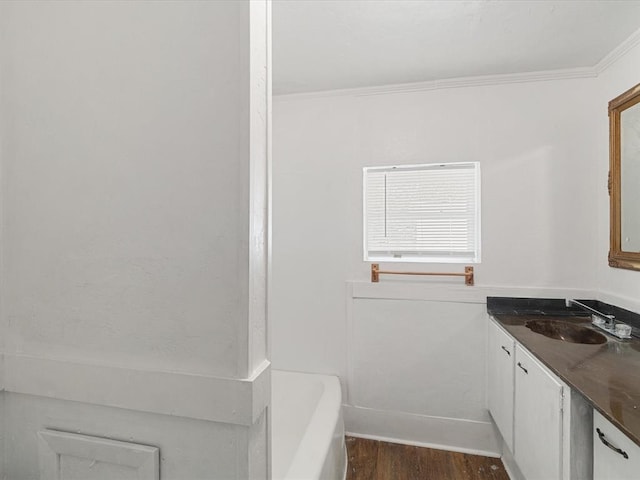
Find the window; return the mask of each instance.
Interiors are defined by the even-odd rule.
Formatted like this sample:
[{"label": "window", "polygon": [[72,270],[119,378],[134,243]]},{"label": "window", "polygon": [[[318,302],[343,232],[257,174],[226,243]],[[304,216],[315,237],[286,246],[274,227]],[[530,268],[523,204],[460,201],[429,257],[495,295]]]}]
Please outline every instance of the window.
[{"label": "window", "polygon": [[467,262],[480,263],[480,166],[478,162],[435,164],[364,168],[364,260],[369,261],[391,261],[449,263]]}]

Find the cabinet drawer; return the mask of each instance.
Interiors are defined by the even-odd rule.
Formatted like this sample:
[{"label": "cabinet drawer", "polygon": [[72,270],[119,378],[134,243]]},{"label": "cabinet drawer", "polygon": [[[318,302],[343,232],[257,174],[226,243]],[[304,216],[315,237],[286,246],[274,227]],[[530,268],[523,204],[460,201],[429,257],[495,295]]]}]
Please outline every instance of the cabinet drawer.
[{"label": "cabinet drawer", "polygon": [[594,431],[593,435],[594,449],[594,480],[638,480],[640,476],[640,447],[619,430],[598,412],[594,410]]}]

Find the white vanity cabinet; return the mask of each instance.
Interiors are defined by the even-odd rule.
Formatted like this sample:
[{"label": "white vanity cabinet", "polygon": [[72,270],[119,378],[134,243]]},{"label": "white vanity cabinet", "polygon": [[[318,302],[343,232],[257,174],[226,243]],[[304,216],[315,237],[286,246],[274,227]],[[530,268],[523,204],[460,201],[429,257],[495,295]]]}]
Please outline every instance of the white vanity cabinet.
[{"label": "white vanity cabinet", "polygon": [[598,412],[594,410],[593,431],[594,463],[593,461],[594,480],[638,480],[640,476],[640,447],[633,442]]},{"label": "white vanity cabinet", "polygon": [[[505,452],[515,463],[519,472],[514,478],[523,477],[527,480],[589,480],[592,474],[591,457],[591,407],[579,394],[574,394],[568,386],[524,348],[492,318],[489,322],[488,357],[488,401],[490,413],[502,435],[509,452]],[[640,474],[636,473],[636,480],[640,479]]]},{"label": "white vanity cabinet", "polygon": [[543,366],[519,345],[515,347],[515,391],[514,414],[514,436],[515,444],[514,457],[519,468],[527,480],[561,480],[563,476],[562,468],[563,412],[563,385]]},{"label": "white vanity cabinet", "polygon": [[488,372],[489,410],[505,442],[511,451],[513,451],[513,418],[514,396],[514,375],[515,341],[494,322],[490,320],[489,325],[488,352],[488,362],[490,367]]}]

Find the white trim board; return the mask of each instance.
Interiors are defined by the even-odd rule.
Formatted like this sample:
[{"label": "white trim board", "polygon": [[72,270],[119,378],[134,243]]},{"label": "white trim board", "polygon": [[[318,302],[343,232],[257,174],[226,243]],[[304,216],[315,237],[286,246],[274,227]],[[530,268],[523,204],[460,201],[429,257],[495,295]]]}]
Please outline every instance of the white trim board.
[{"label": "white trim board", "polygon": [[594,68],[598,75],[599,75],[614,64],[633,48],[640,43],[640,29],[638,29],[620,44],[605,56]]},{"label": "white trim board", "polygon": [[488,456],[497,458],[501,456],[501,440],[492,423],[458,419],[426,416],[400,412],[384,411],[347,405],[343,406],[347,435],[359,437],[445,450]]},{"label": "white trim board", "polygon": [[329,97],[352,96],[365,96],[419,92],[456,88],[491,86],[509,84],[560,80],[597,77],[598,73],[594,67],[575,68],[529,72],[452,78],[419,82],[395,84],[367,87],[360,87],[311,92],[273,95],[276,101],[285,101]]},{"label": "white trim board", "polygon": [[12,392],[133,410],[248,426],[255,423],[270,402],[270,363],[265,361],[251,378],[245,379],[224,378],[171,372],[147,371],[100,365],[84,364],[29,356],[4,354],[4,390]]},{"label": "white trim board", "polygon": [[506,471],[508,475],[511,480],[526,480],[520,471],[517,465],[513,456],[507,446],[503,444],[503,454],[501,458]]},{"label": "white trim board", "polygon": [[347,282],[350,286],[351,298],[356,299],[420,300],[425,301],[436,301],[462,303],[474,303],[485,304],[487,296],[549,298],[593,298],[595,294],[592,290],[545,287],[505,287],[499,286],[429,285],[404,283],[388,281],[379,283],[363,282]]}]

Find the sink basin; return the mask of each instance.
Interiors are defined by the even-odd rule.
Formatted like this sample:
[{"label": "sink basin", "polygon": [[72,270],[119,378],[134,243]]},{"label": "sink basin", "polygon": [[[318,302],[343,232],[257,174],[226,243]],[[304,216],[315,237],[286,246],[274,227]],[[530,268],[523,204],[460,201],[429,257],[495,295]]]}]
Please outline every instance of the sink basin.
[{"label": "sink basin", "polygon": [[583,344],[601,344],[607,341],[605,336],[584,326],[576,325],[560,321],[546,320],[532,320],[526,322],[525,326],[534,332],[550,338],[572,343]]}]

